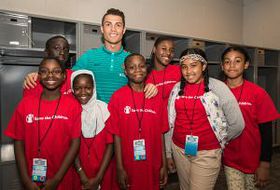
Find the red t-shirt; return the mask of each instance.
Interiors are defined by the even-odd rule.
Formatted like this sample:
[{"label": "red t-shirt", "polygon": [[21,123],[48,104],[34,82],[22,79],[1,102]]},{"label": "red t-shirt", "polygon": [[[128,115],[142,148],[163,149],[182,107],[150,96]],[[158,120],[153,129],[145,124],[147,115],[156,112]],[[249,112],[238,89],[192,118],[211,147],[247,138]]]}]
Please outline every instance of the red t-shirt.
[{"label": "red t-shirt", "polygon": [[180,66],[176,65],[168,65],[165,69],[160,71],[154,70],[151,71],[147,78],[146,83],[151,83],[157,86],[158,90],[158,95],[166,102],[168,102],[168,99],[171,91],[176,83],[180,81],[181,77],[181,73]]},{"label": "red t-shirt", "polygon": [[241,171],[245,173],[249,173],[251,174],[255,172],[259,165],[260,160],[261,144],[261,138],[258,124],[267,122],[275,120],[280,117],[278,112],[275,107],[273,102],[268,94],[260,87],[255,84],[248,81],[244,81],[244,84],[236,88],[232,88],[231,90],[234,95],[239,102],[240,107],[245,121],[245,127],[241,135],[237,138],[231,141],[226,147],[224,151],[223,157],[223,161],[226,166],[232,167]]},{"label": "red t-shirt", "polygon": [[[73,72],[72,70],[68,69],[66,69],[66,78],[64,82],[61,87],[61,92],[64,94],[70,94],[72,92],[71,89],[71,75]],[[33,88],[27,89],[25,88],[23,91],[23,97],[30,95],[35,95],[40,96],[43,90],[43,86],[41,84],[39,80],[36,81],[37,85]]]},{"label": "red t-shirt", "polygon": [[[112,134],[108,133],[108,131],[104,129],[97,134],[97,135],[92,138],[85,138],[81,135],[81,141],[79,157],[81,166],[86,174],[88,178],[94,178],[98,172],[100,168],[107,145],[113,143],[113,139]],[[115,175],[116,166],[115,159],[111,160],[109,165],[104,175],[102,180],[101,189],[105,190],[110,189],[110,190],[115,189],[119,189],[118,186],[117,182],[114,175]],[[77,187],[77,189],[81,189],[81,185],[79,183],[79,187]],[[80,182],[80,178],[78,177],[78,178]]]},{"label": "red t-shirt", "polygon": [[[163,146],[161,138],[163,133],[168,131],[166,108],[162,110],[161,100],[157,97],[149,99],[145,99],[145,103],[143,103],[144,99],[144,92],[132,92],[128,86],[124,86],[113,94],[109,103],[108,108],[110,112],[110,116],[106,123],[106,127],[110,133],[117,135],[121,138],[122,158],[124,167],[128,175],[128,179],[131,190],[150,190],[159,189],[159,183],[160,177],[159,173],[162,165],[162,146]],[[146,156],[146,160],[142,161],[134,161],[133,140],[139,139],[139,120],[141,120],[142,131],[140,138],[145,140]],[[138,112],[138,120],[137,118],[137,114]]]},{"label": "red t-shirt", "polygon": [[[24,141],[25,147],[25,156],[27,164],[28,173],[31,180],[33,158],[38,158],[38,131],[40,128],[40,140],[44,139],[41,143],[41,153],[40,158],[44,158],[47,159],[47,179],[52,179],[59,169],[69,149],[70,145],[72,139],[79,138],[81,133],[81,105],[70,95],[62,95],[60,102],[58,100],[50,101],[41,99],[40,114],[38,118],[38,113],[40,96],[28,96],[23,98],[16,109],[4,134],[16,140],[20,140]],[[73,189],[74,172],[76,172],[71,166],[57,188],[59,190],[66,190]],[[59,105],[51,127],[47,134],[46,132],[49,127],[51,122],[51,118],[55,112],[58,101]],[[38,126],[38,119],[40,120],[39,127]]]},{"label": "red t-shirt", "polygon": [[172,139],[175,144],[183,149],[185,148],[186,135],[194,135],[199,137],[198,150],[211,150],[215,149],[220,148],[219,143],[213,131],[207,118],[206,112],[199,98],[204,94],[204,82],[197,84],[186,84],[184,91],[184,96],[179,96],[175,101],[176,117],[175,121],[175,125]]}]

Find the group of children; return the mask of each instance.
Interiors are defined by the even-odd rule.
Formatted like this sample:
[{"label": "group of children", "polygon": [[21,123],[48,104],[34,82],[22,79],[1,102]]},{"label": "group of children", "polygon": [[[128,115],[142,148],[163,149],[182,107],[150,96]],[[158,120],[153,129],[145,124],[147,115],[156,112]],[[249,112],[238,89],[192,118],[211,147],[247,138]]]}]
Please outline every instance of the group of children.
[{"label": "group of children", "polygon": [[[24,96],[14,113],[5,134],[15,140],[15,154],[20,176],[26,189],[136,189],[144,189],[151,190],[163,188],[167,182],[168,171],[177,171],[181,189],[213,189],[223,162],[229,189],[252,189],[266,185],[269,177],[272,143],[271,135],[272,121],[279,118],[279,114],[268,94],[260,87],[244,79],[243,75],[249,64],[249,58],[245,50],[239,47],[228,47],[221,56],[221,66],[226,78],[223,82],[208,76],[208,62],[203,49],[189,48],[181,53],[179,64],[172,64],[175,46],[173,40],[168,37],[159,37],[154,44],[149,65],[142,55],[135,53],[124,55],[124,73],[128,83],[119,89],[110,89],[113,93],[108,104],[97,99],[99,82],[92,71],[82,68],[74,72],[63,67],[68,59],[69,45],[63,36],[55,36],[46,42],[46,56],[39,66],[37,82],[33,84],[35,88],[25,89]],[[148,83],[159,91],[154,97],[148,98],[145,92]],[[82,60],[87,63],[88,57],[84,56]],[[106,21],[108,14],[104,24],[113,24]],[[105,91],[104,98],[108,95]]]}]

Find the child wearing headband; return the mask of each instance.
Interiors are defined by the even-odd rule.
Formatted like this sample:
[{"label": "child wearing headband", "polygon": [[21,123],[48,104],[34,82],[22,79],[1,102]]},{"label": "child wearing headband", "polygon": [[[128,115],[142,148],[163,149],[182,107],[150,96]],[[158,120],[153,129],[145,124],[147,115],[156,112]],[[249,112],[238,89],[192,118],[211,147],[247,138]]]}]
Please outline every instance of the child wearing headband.
[{"label": "child wearing headband", "polygon": [[207,61],[205,53],[201,49],[191,48],[182,52],[180,60],[181,70],[182,76],[181,81],[176,84],[170,94],[168,106],[168,115],[170,131],[165,136],[167,156],[170,163],[174,161],[176,166],[178,176],[181,189],[198,189],[202,190],[207,189],[213,189],[220,170],[222,150],[228,141],[238,136],[244,128],[244,122],[237,102],[233,95],[224,83],[208,76]]}]

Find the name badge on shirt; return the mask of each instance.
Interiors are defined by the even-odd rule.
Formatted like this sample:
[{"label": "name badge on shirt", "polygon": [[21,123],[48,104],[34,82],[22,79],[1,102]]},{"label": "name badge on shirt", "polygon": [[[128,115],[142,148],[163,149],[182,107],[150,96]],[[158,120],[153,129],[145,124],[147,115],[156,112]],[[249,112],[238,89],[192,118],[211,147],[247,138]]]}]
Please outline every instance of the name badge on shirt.
[{"label": "name badge on shirt", "polygon": [[37,182],[44,183],[46,181],[47,165],[47,161],[48,160],[39,158],[35,158],[33,159],[32,174],[32,180],[33,182]]},{"label": "name badge on shirt", "polygon": [[137,139],[139,140],[134,140],[133,142],[134,156],[134,160],[137,161],[146,160],[146,156],[145,141],[144,139]]},{"label": "name badge on shirt", "polygon": [[185,147],[185,155],[191,156],[195,156],[197,155],[198,147],[198,138],[199,140],[198,136],[188,135],[186,136]]}]

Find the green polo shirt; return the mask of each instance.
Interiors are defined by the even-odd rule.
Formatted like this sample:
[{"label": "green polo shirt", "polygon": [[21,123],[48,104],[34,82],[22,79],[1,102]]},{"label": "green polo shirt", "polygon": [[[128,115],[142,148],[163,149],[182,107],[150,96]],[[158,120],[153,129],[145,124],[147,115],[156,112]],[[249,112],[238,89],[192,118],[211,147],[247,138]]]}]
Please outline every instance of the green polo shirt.
[{"label": "green polo shirt", "polygon": [[87,51],[77,60],[76,64],[72,68],[73,70],[86,69],[92,71],[94,74],[96,82],[97,98],[98,99],[107,103],[108,103],[113,93],[118,89],[126,84],[127,84],[127,79],[125,75],[123,70],[123,66],[124,60],[130,53],[125,51],[123,47],[117,52],[112,52],[105,48],[105,46],[101,46],[100,48],[95,49],[91,49]]}]

